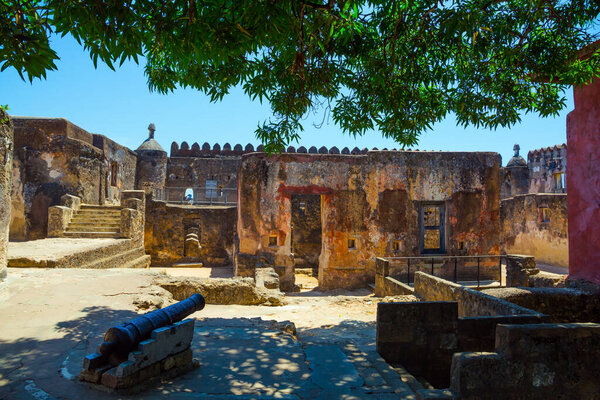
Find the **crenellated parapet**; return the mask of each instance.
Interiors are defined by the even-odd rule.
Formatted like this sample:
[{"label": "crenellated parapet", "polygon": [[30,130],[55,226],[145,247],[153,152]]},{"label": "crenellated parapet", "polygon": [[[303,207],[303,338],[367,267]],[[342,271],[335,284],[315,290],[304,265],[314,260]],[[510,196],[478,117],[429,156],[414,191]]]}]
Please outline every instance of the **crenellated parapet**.
[{"label": "crenellated parapet", "polygon": [[[197,143],[190,145],[184,141],[180,145],[176,142],[171,143],[170,157],[217,157],[240,156],[249,153],[264,151],[264,145],[259,145],[256,147],[250,143],[244,146],[240,144],[231,145],[230,143],[226,143],[222,146],[218,143],[211,146],[207,141],[201,146]],[[285,149],[285,153],[329,154],[356,155],[363,155],[370,151],[379,151],[377,148],[370,149],[366,148],[360,149],[357,147],[352,148],[346,147],[340,150],[338,147],[334,146],[330,148],[323,146],[319,148],[312,146],[308,149],[303,146],[298,147],[290,146]],[[385,148],[380,151],[405,151],[405,150],[387,149]],[[407,149],[406,151],[412,151],[411,149]]]}]

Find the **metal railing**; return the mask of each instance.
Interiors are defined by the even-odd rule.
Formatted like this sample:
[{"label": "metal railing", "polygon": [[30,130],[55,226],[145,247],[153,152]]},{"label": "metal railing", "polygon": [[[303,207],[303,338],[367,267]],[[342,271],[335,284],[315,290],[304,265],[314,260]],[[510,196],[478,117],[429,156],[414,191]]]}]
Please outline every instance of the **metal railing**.
[{"label": "metal railing", "polygon": [[168,203],[196,205],[237,205],[237,188],[205,187],[166,187],[156,195],[158,200],[166,201]]},{"label": "metal railing", "polygon": [[[389,257],[381,257],[390,263],[389,271],[396,270],[395,274],[389,273],[389,275],[410,285],[414,280],[414,273],[420,271],[455,282],[476,281],[479,289],[482,280],[496,280],[501,283],[502,281],[502,265],[506,260],[506,255],[485,255],[463,256],[440,256]],[[403,274],[406,279],[401,279]],[[411,280],[411,271],[413,280]],[[405,266],[405,270],[401,269]],[[485,268],[484,272],[481,268]]]}]

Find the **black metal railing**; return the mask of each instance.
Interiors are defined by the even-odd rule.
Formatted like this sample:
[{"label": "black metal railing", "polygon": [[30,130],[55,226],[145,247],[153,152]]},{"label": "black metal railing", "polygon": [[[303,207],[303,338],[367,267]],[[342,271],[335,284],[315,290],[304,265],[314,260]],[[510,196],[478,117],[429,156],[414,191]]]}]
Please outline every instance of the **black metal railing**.
[{"label": "black metal railing", "polygon": [[502,265],[506,260],[506,255],[484,255],[462,256],[445,256],[439,255],[437,256],[388,257],[381,257],[385,260],[389,262],[389,276],[409,284],[414,283],[414,272],[421,271],[455,282],[477,282],[477,287],[480,287],[482,280],[491,281],[497,281],[501,283],[502,273]]},{"label": "black metal railing", "polygon": [[205,187],[167,187],[156,194],[156,199],[171,203],[178,204],[201,205],[233,205],[237,204],[237,188]]}]

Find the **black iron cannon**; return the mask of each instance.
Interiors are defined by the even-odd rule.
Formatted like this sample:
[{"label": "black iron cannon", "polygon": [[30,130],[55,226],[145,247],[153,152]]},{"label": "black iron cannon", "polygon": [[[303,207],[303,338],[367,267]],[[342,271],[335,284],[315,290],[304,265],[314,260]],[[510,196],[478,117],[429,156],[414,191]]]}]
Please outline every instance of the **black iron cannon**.
[{"label": "black iron cannon", "polygon": [[199,294],[195,294],[186,299],[163,309],[159,309],[143,315],[136,318],[131,321],[111,328],[105,333],[104,340],[100,347],[100,352],[105,362],[116,365],[127,359],[128,353],[135,349],[140,342],[149,338],[153,330],[170,325],[182,320],[197,311],[202,310],[205,306],[205,300],[203,296]]}]

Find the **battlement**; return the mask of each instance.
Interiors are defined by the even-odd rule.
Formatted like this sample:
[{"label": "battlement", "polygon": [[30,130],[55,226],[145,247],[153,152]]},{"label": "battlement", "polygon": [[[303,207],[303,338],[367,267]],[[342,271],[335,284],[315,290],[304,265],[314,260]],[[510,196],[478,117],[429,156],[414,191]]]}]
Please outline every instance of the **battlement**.
[{"label": "battlement", "polygon": [[[206,142],[201,146],[196,142],[190,147],[188,143],[184,141],[180,145],[176,142],[171,143],[170,157],[194,157],[241,156],[248,153],[257,152],[263,152],[265,147],[261,144],[256,147],[249,143],[243,148],[241,144],[237,144],[232,147],[229,143],[225,143],[222,147],[217,143],[212,146]],[[317,148],[315,145],[308,148],[301,146],[297,148],[293,146],[288,146],[284,153],[333,154],[356,155],[366,154],[370,150],[367,148],[359,149],[357,146],[352,149],[345,147],[341,150],[335,146],[328,148],[324,146]],[[377,148],[370,149],[374,151],[380,150]],[[385,147],[382,151],[389,151]],[[395,148],[390,151],[397,151]],[[406,150],[411,152],[411,149]]]}]

